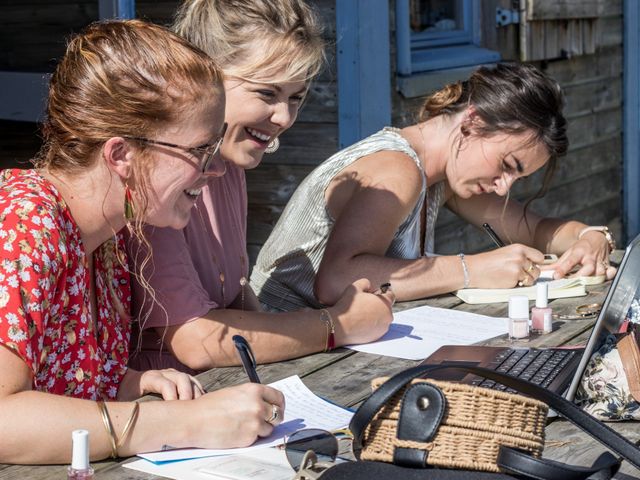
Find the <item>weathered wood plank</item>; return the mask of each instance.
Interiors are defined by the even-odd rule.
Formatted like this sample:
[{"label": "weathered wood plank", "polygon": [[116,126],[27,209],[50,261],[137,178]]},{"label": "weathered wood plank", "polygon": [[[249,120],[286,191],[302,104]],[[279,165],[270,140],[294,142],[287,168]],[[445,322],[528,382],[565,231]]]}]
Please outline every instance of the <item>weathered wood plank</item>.
[{"label": "weathered wood plank", "polygon": [[619,77],[621,75],[623,54],[621,44],[619,43],[613,46],[600,48],[596,54],[592,56],[579,56],[560,61],[547,63],[544,67],[544,71],[560,83],[563,87],[577,82],[588,81],[593,78]]},{"label": "weathered wood plank", "polygon": [[589,82],[569,85],[564,87],[563,91],[565,95],[566,105],[564,112],[565,116],[570,120],[578,117],[600,112],[613,110],[620,107],[622,103],[622,79],[620,75],[616,77],[598,77]]},{"label": "weathered wood plank", "polygon": [[579,144],[588,142],[598,137],[606,137],[614,133],[619,134],[622,129],[622,109],[618,106],[610,109],[600,111],[594,115],[579,116],[572,118],[568,125],[568,135],[570,142]]},{"label": "weathered wood plank", "polygon": [[[542,457],[575,465],[590,466],[597,457],[606,450],[601,444],[584,433],[577,427],[565,420],[557,420],[548,425],[545,431],[545,450]],[[625,422],[619,423],[611,422],[607,425],[634,443],[640,440],[640,429],[638,429],[637,422]],[[622,467],[614,478],[628,480],[640,478],[640,472],[627,462],[623,462]]]},{"label": "weathered wood plank", "polygon": [[279,205],[284,206],[300,183],[315,167],[308,165],[291,165],[273,164],[269,163],[261,166],[254,170],[247,171],[247,190],[253,204]]},{"label": "weathered wood plank", "polygon": [[623,20],[621,15],[617,17],[609,17],[599,19],[600,26],[599,24],[600,31],[598,41],[599,39],[599,46],[606,46],[621,45],[623,41]]},{"label": "weathered wood plank", "polygon": [[599,0],[556,0],[552,1],[542,0],[530,0],[526,2],[527,8],[527,17],[532,20],[580,19],[578,18],[618,15],[622,14],[622,2],[619,0],[615,1]]},{"label": "weathered wood plank", "polygon": [[361,352],[357,352],[346,362],[337,363],[304,377],[304,383],[316,394],[331,401],[347,407],[357,404],[370,394],[370,381],[381,375],[391,375],[421,362],[375,355]]},{"label": "weathered wood plank", "polygon": [[[353,355],[353,351],[346,349],[338,349],[331,352],[317,354],[300,358],[276,363],[259,365],[256,369],[260,378],[263,383],[270,383],[292,375],[298,375],[302,377],[340,361]],[[216,390],[228,386],[244,383],[248,380],[245,373],[241,367],[226,367],[222,368],[216,368],[200,374],[198,376],[204,387],[209,391]]]}]

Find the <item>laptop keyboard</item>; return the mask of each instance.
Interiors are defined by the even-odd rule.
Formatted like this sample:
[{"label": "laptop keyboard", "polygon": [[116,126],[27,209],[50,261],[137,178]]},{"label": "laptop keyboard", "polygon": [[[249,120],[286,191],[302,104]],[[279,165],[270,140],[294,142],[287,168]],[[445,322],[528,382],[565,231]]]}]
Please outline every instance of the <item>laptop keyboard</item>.
[{"label": "laptop keyboard", "polygon": [[[526,349],[509,349],[500,353],[487,367],[498,372],[529,381],[546,388],[550,385],[564,367],[576,355],[576,351],[570,350]],[[477,377],[472,381],[473,385],[512,393],[516,393],[516,391],[501,384],[485,378]]]}]

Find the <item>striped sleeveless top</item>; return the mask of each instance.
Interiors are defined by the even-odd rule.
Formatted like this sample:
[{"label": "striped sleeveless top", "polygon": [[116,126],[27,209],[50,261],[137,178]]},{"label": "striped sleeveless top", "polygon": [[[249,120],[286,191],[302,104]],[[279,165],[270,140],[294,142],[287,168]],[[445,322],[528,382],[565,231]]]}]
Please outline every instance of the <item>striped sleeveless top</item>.
[{"label": "striped sleeveless top", "polygon": [[[262,247],[251,275],[251,284],[263,306],[274,311],[292,311],[307,307],[322,308],[313,293],[315,279],[327,242],[335,221],[328,213],[324,198],[325,191],[332,179],[350,164],[362,157],[380,151],[398,151],[406,154],[413,159],[422,176],[422,188],[418,199],[412,211],[399,227],[385,255],[392,258],[414,259],[428,252],[433,252],[435,222],[444,197],[444,183],[435,184],[426,190],[426,177],[417,154],[399,133],[399,129],[391,127],[386,128],[335,154],[312,171],[297,188],[264,246]],[[424,252],[420,252],[420,214],[426,194],[427,198],[425,225]]]}]

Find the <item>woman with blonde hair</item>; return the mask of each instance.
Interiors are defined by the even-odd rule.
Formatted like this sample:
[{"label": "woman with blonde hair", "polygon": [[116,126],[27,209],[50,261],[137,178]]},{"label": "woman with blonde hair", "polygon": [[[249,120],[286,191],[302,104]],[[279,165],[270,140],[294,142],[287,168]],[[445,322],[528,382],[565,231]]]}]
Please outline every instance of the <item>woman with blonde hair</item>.
[{"label": "woman with blonde hair", "polygon": [[[0,183],[0,236],[2,243],[0,278],[0,463],[68,463],[71,457],[71,431],[81,428],[90,431],[92,459],[132,455],[139,452],[158,450],[163,446],[224,448],[249,445],[259,436],[269,436],[284,407],[283,394],[266,386],[249,384],[205,394],[196,379],[174,370],[135,371],[127,367],[131,327],[129,275],[124,241],[119,231],[126,227],[143,242],[142,222],[161,227],[183,228],[206,178],[224,174],[225,166],[218,154],[224,130],[224,92],[219,71],[209,57],[163,27],[138,21],[94,23],[71,40],[51,79],[43,148],[32,170],[3,170]],[[146,393],[159,393],[166,401],[136,403],[135,399]]]},{"label": "woman with blonde hair", "polygon": [[[134,291],[134,307],[140,312],[141,342],[133,344],[136,352],[131,364],[141,369],[171,366],[189,372],[219,366],[238,365],[240,361],[231,339],[236,333],[246,336],[259,362],[272,362],[330,349],[342,345],[372,341],[385,333],[391,320],[391,293],[376,295],[367,292],[371,287],[368,281],[355,279],[343,288],[335,306],[322,311],[307,310],[288,314],[263,313],[247,280],[248,264],[246,245],[247,195],[244,170],[258,167],[265,153],[277,150],[278,137],[293,124],[314,78],[325,61],[321,29],[315,12],[302,0],[186,0],[176,15],[174,30],[210,55],[223,70],[225,77],[226,109],[225,120],[228,125],[220,153],[228,166],[224,177],[208,179],[185,230],[149,229],[147,234],[155,256],[146,268],[138,263],[134,266],[153,287],[155,298],[147,297],[140,284]],[[134,257],[141,254],[135,242],[130,247]]]},{"label": "woman with blonde hair", "polygon": [[[363,275],[372,282],[390,281],[399,300],[412,300],[470,287],[485,288],[530,285],[538,278],[546,253],[562,255],[557,263],[544,268],[554,268],[558,279],[580,263],[579,275],[614,275],[615,269],[609,266],[609,254],[614,244],[606,227],[588,227],[582,223],[540,216],[507,196],[513,183],[547,165],[547,173],[539,194],[544,192],[557,162],[567,151],[566,121],[562,114],[563,98],[558,84],[533,67],[525,64],[500,64],[493,68],[480,67],[466,81],[446,86],[425,99],[419,122],[402,129],[388,127],[334,155],[312,172],[298,187],[259,255],[250,280],[262,302],[273,309],[289,311],[304,305],[317,308],[337,302],[341,288]],[[487,222],[509,246],[473,255],[433,255],[435,220],[442,205],[478,227]]]}]

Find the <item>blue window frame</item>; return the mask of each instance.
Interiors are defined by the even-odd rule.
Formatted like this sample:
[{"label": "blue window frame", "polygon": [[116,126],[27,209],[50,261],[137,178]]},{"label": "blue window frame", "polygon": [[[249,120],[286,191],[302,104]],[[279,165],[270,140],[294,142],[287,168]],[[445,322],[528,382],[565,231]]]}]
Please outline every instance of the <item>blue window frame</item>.
[{"label": "blue window frame", "polygon": [[[437,27],[432,26],[422,31],[413,31],[411,27],[411,9],[410,0],[396,0],[396,9],[397,73],[402,76],[409,76],[416,73],[497,62],[501,59],[498,52],[479,47],[480,39],[480,2],[472,0],[460,0],[440,2],[448,8],[448,17],[435,22],[435,17],[429,18],[422,24],[428,26],[433,22]],[[437,28],[439,22],[442,28]]]}]

